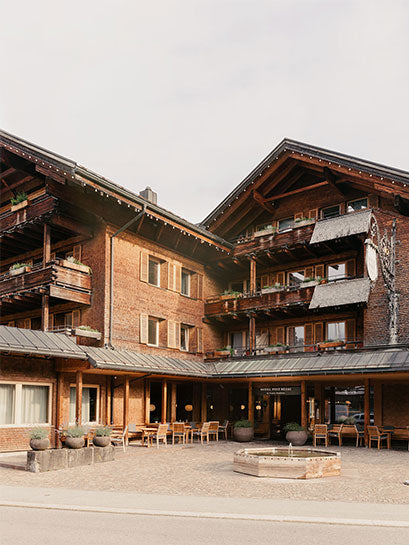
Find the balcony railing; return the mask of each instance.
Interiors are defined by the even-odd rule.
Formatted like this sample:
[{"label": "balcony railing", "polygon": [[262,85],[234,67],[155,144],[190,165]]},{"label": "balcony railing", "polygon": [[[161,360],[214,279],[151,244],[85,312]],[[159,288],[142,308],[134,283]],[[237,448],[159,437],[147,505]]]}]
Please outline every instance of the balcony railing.
[{"label": "balcony railing", "polygon": [[55,198],[46,194],[42,193],[34,197],[32,201],[30,195],[25,206],[16,210],[12,210],[11,205],[3,208],[0,212],[0,231],[2,232],[10,229],[25,222],[31,222],[37,218],[55,211],[57,202]]}]

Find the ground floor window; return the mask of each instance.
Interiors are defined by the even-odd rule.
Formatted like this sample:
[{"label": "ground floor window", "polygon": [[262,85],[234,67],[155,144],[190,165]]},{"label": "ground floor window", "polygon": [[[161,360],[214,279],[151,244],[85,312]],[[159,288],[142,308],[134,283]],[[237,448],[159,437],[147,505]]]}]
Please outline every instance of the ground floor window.
[{"label": "ground floor window", "polygon": [[0,425],[19,425],[50,424],[50,385],[27,384],[21,383],[0,383]]},{"label": "ground floor window", "polygon": [[[83,387],[82,392],[82,423],[91,423],[98,422],[98,386],[90,387]],[[70,392],[70,422],[74,423],[76,418],[75,419],[76,407],[76,387],[71,385]]]}]

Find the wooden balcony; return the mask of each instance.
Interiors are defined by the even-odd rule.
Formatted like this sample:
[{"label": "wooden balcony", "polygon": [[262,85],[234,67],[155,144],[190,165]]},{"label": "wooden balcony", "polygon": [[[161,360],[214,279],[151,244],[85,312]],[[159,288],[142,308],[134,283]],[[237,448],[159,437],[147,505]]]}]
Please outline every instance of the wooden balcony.
[{"label": "wooden balcony", "polygon": [[38,218],[40,218],[55,211],[57,202],[55,198],[42,192],[42,195],[36,196],[34,200],[28,200],[28,204],[26,206],[15,211],[12,210],[11,205],[0,210],[0,232],[7,231],[27,222],[32,223]]},{"label": "wooden balcony", "polygon": [[1,310],[4,315],[41,306],[41,296],[45,294],[50,296],[50,302],[56,304],[66,300],[87,305],[91,304],[92,280],[90,274],[70,266],[63,265],[53,261],[45,267],[40,266],[34,267],[30,270],[14,275],[7,273],[0,276],[0,292]]}]

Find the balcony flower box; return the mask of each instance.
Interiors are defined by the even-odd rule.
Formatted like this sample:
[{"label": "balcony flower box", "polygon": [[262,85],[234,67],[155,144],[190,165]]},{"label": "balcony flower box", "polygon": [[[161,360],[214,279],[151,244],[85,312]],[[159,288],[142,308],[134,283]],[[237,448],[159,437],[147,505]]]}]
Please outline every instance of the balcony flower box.
[{"label": "balcony flower box", "polygon": [[316,286],[320,283],[319,282],[318,280],[308,280],[310,281],[306,281],[302,282],[301,286],[299,287],[303,288],[307,288]]},{"label": "balcony flower box", "polygon": [[262,294],[280,292],[284,290],[284,286],[279,285],[276,285],[272,286],[267,286],[261,289]]},{"label": "balcony flower box", "polygon": [[15,212],[28,206],[29,202],[28,198],[24,200],[11,206],[11,212]]},{"label": "balcony flower box", "polygon": [[293,228],[304,227],[302,226],[313,224],[311,223],[315,223],[315,219],[313,218],[301,218],[299,219],[294,221]]},{"label": "balcony flower box", "polygon": [[336,340],[334,341],[324,341],[319,343],[319,347],[320,349],[337,348],[343,347],[345,343],[343,342],[345,341]]},{"label": "balcony flower box", "polygon": [[225,348],[225,349],[214,350],[214,356],[217,357],[227,357],[231,356],[231,349],[230,349]]},{"label": "balcony flower box", "polygon": [[273,226],[269,228],[257,231],[254,232],[254,237],[259,237],[273,235],[275,234],[276,230]]},{"label": "balcony flower box", "polygon": [[82,327],[80,326],[72,329],[72,335],[100,340],[101,338],[101,332],[92,329],[87,327],[88,326],[84,326]]},{"label": "balcony flower box", "polygon": [[220,300],[224,300],[235,299],[242,295],[240,292],[226,292],[220,295]]},{"label": "balcony flower box", "polygon": [[89,266],[83,264],[79,264],[65,259],[66,260],[62,260],[61,265],[64,267],[68,268],[82,272],[89,274],[90,274],[91,270]]},{"label": "balcony flower box", "polygon": [[31,266],[25,264],[21,264],[21,266],[16,268],[11,268],[9,271],[10,276],[15,276],[32,271]]},{"label": "balcony flower box", "polygon": [[274,345],[264,348],[264,352],[266,353],[270,353],[281,354],[286,353],[286,352],[288,348],[286,345],[278,344],[279,345]]}]

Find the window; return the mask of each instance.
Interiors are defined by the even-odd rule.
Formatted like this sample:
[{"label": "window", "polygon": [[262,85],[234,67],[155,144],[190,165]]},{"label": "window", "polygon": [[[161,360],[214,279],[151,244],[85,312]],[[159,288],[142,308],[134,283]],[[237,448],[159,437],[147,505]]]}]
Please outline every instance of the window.
[{"label": "window", "polygon": [[160,286],[160,262],[152,258],[149,258],[148,269],[148,283],[155,286]]},{"label": "window", "polygon": [[290,326],[292,327],[288,327],[288,344],[292,347],[300,347],[304,346],[305,336],[304,326]]},{"label": "window", "polygon": [[181,325],[180,336],[180,350],[184,351],[188,351],[189,349],[189,327],[184,325]]},{"label": "window", "polygon": [[191,274],[187,271],[184,269],[182,269],[181,276],[181,294],[186,296],[190,296],[190,294]]},{"label": "window", "polygon": [[304,281],[305,277],[304,270],[300,270],[302,271],[297,271],[289,272],[288,274],[288,278],[287,282],[289,286],[295,286],[299,287]]},{"label": "window", "polygon": [[327,326],[327,340],[330,341],[345,341],[345,323],[343,320],[342,322],[338,322],[328,323]]},{"label": "window", "polygon": [[366,198],[361,198],[363,199],[359,199],[349,202],[347,208],[347,212],[350,213],[355,211],[364,209],[368,208],[368,199]]},{"label": "window", "polygon": [[273,226],[271,222],[267,222],[267,223],[260,224],[255,227],[255,232],[269,231],[273,231]]},{"label": "window", "polygon": [[327,277],[329,281],[333,280],[337,280],[341,279],[346,278],[346,264],[344,263],[339,263],[337,264],[332,264],[327,266]]},{"label": "window", "polygon": [[45,385],[17,383],[0,383],[0,426],[15,425],[19,426],[49,424],[50,422],[50,385]]},{"label": "window", "polygon": [[280,232],[284,232],[292,229],[293,228],[294,220],[292,216],[291,218],[289,218],[283,219],[278,221],[278,231]]},{"label": "window", "polygon": [[158,346],[159,344],[159,323],[158,319],[149,317],[148,320],[148,344],[154,346]]},{"label": "window", "polygon": [[[89,386],[87,387],[83,387],[82,392],[82,423],[98,422],[98,386]],[[70,422],[75,423],[76,403],[76,387],[71,385],[70,390]]]},{"label": "window", "polygon": [[325,219],[336,217],[340,215],[340,205],[337,205],[333,206],[322,209],[322,218]]}]

